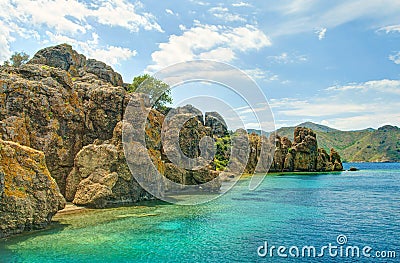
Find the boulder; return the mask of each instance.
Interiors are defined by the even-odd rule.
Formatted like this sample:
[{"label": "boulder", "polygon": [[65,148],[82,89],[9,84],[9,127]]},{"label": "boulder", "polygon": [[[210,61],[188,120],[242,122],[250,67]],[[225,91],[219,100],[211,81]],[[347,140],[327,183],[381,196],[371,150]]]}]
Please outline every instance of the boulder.
[{"label": "boulder", "polygon": [[46,165],[44,153],[14,142],[0,140],[0,238],[6,237],[10,235],[20,233],[26,230],[30,230],[43,228],[49,224],[54,214],[65,207],[65,200],[61,194],[55,180],[51,177]]},{"label": "boulder", "polygon": [[95,75],[100,79],[105,81],[115,86],[122,86],[123,84],[122,78],[120,74],[115,72],[111,67],[102,62],[92,59],[86,59],[85,55],[79,54],[74,50],[73,51],[72,46],[66,44],[63,44],[52,47],[45,48],[37,52],[33,57],[28,63],[31,64],[39,64],[46,65],[50,67],[58,68],[68,72],[71,76],[76,77],[81,77],[87,73],[91,73]]},{"label": "boulder", "polygon": [[[141,187],[132,174],[128,166],[121,140],[122,127],[123,123],[121,122],[115,127],[113,138],[99,145],[93,144],[85,146],[77,155],[74,162],[74,167],[67,178],[66,196],[67,200],[72,201],[74,204],[88,207],[101,208],[112,205],[132,203],[143,200],[154,199],[152,195],[148,193]],[[144,160],[137,158],[134,165],[135,169],[144,174],[150,174],[151,169]],[[137,152],[138,148],[133,147],[131,150]],[[159,182],[161,188],[164,182]]]}]

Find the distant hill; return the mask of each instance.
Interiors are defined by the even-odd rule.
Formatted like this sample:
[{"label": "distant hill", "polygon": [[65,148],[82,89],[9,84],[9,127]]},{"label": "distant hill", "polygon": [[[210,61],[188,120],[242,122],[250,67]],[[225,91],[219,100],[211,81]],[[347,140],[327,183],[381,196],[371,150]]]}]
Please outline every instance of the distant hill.
[{"label": "distant hill", "polygon": [[254,129],[247,129],[248,134],[254,133],[258,135],[264,134],[263,135],[269,136],[270,132],[262,131],[264,130]]},{"label": "distant hill", "polygon": [[[318,142],[318,146],[327,150],[333,147],[339,152],[342,157],[343,161],[350,162],[400,162],[400,128],[388,125],[380,128],[376,130],[371,128],[355,131],[342,131],[318,124],[307,122],[298,125],[295,127],[305,127],[313,129],[317,135]],[[294,127],[283,127],[277,130],[277,132],[280,136],[285,136],[292,140],[293,138]]]}]

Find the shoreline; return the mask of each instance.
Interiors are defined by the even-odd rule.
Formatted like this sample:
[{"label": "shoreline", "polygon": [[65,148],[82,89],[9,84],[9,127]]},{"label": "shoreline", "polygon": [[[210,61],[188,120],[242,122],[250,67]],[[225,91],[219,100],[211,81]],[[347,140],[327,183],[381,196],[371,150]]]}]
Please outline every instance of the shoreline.
[{"label": "shoreline", "polygon": [[[90,208],[82,206],[77,206],[71,202],[67,202],[65,208],[59,211],[54,215],[53,222],[57,222],[57,218],[61,216],[68,215],[84,213],[90,211],[102,211],[100,210],[129,206],[127,207],[142,206],[143,208],[143,202],[133,203],[129,204],[112,206],[104,208]],[[337,171],[315,172],[276,172],[266,173],[265,176],[273,176],[294,175],[308,175],[313,176],[311,175],[330,174],[338,174],[347,170],[342,171]],[[257,173],[255,174],[242,174],[239,179],[240,180],[247,179],[253,175],[258,176],[262,176],[262,173]],[[151,201],[161,201],[159,200],[148,200]],[[209,193],[212,194],[219,194],[217,193]],[[203,194],[208,194],[207,192]],[[146,205],[145,205],[147,207],[151,207]]]},{"label": "shoreline", "polygon": [[54,216],[65,215],[74,214],[80,212],[82,212],[86,210],[88,210],[90,209],[85,207],[79,206],[78,206],[68,201],[64,209],[58,211]]}]

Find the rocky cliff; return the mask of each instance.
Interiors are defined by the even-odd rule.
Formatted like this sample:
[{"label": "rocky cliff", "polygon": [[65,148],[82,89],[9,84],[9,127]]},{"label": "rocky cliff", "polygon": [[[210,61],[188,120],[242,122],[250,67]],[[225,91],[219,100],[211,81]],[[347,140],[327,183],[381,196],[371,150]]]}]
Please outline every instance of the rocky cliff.
[{"label": "rocky cliff", "polygon": [[56,180],[62,193],[65,194],[66,178],[72,169],[75,156],[84,146],[92,143],[96,140],[106,140],[111,138],[116,124],[122,120],[124,106],[129,99],[126,95],[124,88],[115,86],[122,83],[122,78],[109,67],[92,60],[87,60],[84,56],[77,53],[67,44],[40,50],[29,63],[18,68],[10,67],[3,67],[0,72],[0,134],[3,139],[13,141],[43,151],[46,156],[47,165],[52,175]]},{"label": "rocky cliff", "polygon": [[0,238],[19,233],[25,230],[29,230],[42,228],[49,224],[53,215],[59,210],[64,208],[65,204],[65,200],[59,191],[57,184],[51,176],[46,166],[44,153],[25,146],[12,142],[0,140]]},{"label": "rocky cliff", "polygon": [[[148,199],[153,197],[142,189],[130,173],[124,155],[121,139],[121,129],[124,113],[129,101],[141,106],[144,113],[149,106],[149,98],[144,95],[127,93],[124,88],[121,76],[103,62],[89,59],[73,50],[71,46],[64,44],[39,50],[27,64],[17,67],[2,67],[0,71],[0,138],[16,142],[44,152],[48,169],[56,181],[62,194],[69,200],[76,204],[97,207],[103,207],[110,204],[127,203]],[[183,127],[175,127],[173,122],[165,132],[167,141],[171,141],[171,132],[179,133],[178,145],[165,145],[161,147],[161,129],[165,116],[156,110],[151,110],[147,119],[145,142],[137,142],[145,145],[151,160],[159,172],[167,178],[180,183],[195,185],[214,179],[218,174],[213,173],[212,160],[208,160],[209,165],[200,169],[200,165],[205,166],[204,162],[184,170],[181,178],[171,172],[178,169],[168,158],[163,149],[170,152],[177,148],[182,149],[182,156],[189,158],[202,158],[200,146],[202,138],[211,134],[213,129],[223,132],[223,128],[217,120],[212,120],[213,128],[205,126],[202,113],[191,106],[171,110],[169,115],[176,119],[186,119]],[[144,165],[144,157],[138,157],[133,164],[135,170],[144,174],[155,172]],[[160,192],[168,189],[164,182],[157,182],[160,186]],[[216,181],[209,190],[217,191],[220,184]],[[217,114],[211,114],[209,118],[218,118]]]}]

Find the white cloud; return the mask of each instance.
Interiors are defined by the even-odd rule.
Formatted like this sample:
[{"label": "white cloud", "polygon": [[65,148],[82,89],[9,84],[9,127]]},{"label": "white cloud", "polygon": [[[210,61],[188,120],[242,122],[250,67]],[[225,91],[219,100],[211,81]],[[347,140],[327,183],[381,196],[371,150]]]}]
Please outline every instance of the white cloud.
[{"label": "white cloud", "polygon": [[[373,27],[378,27],[383,24],[390,24],[398,22],[398,15],[400,11],[400,1],[386,0],[377,1],[375,0],[357,0],[349,1],[345,0],[327,1],[321,4],[321,1],[303,0],[295,1],[281,1],[268,8],[277,12],[279,18],[269,25],[275,28],[269,35],[273,37],[285,35],[290,35],[313,31],[317,28],[334,28],[349,22],[361,19],[373,19],[374,23]],[[291,15],[289,20],[288,18],[289,13]]]},{"label": "white cloud", "polygon": [[[0,20],[1,24],[0,49],[0,60],[3,60],[11,54],[10,45],[15,40],[15,36],[19,36],[27,39],[35,38],[43,43],[54,42],[47,38],[50,35],[44,32],[51,31],[53,37],[64,38],[70,43],[80,43],[88,35],[93,35],[95,32],[93,28],[93,22],[106,26],[113,27],[120,27],[133,32],[137,32],[142,29],[163,32],[161,26],[156,22],[156,18],[150,13],[143,11],[143,6],[140,2],[132,3],[126,0],[94,1],[64,0],[43,0],[39,1],[29,0],[2,0],[0,3]],[[94,47],[90,48],[88,53],[107,60],[111,64],[116,64],[118,59],[125,59],[129,56],[133,56],[135,52],[127,49],[113,46],[107,46],[104,48]]]},{"label": "white cloud", "polygon": [[165,9],[165,12],[170,15],[175,15],[173,11],[170,9]]},{"label": "white cloud", "polygon": [[318,39],[320,40],[324,39],[327,31],[327,28],[321,28],[317,30],[314,32],[318,35]]},{"label": "white cloud", "polygon": [[224,7],[214,7],[209,9],[209,12],[219,19],[220,19],[226,22],[246,22],[246,19],[242,17],[238,14],[234,14],[230,13],[228,8]]},{"label": "white cloud", "polygon": [[381,93],[391,93],[395,94],[400,95],[400,80],[392,80],[385,79],[381,80],[378,80],[370,81],[362,83],[351,83],[348,85],[338,86],[340,85],[329,87],[325,90],[330,91],[350,91],[352,90],[358,92],[365,92],[373,90],[373,91],[377,91]]},{"label": "white cloud", "polygon": [[190,0],[190,2],[203,6],[209,6],[210,4],[210,3],[202,1],[192,0]]},{"label": "white cloud", "polygon": [[[367,105],[357,105],[349,103],[328,103],[324,101],[323,103],[315,103],[307,101],[305,102],[298,101],[293,104],[285,105],[285,107],[291,106],[291,109],[284,110],[280,110],[280,113],[287,116],[302,117],[308,117],[306,118],[314,117],[333,116],[342,114],[346,113],[357,113],[364,112],[370,109]],[[271,107],[274,107],[273,103]]]},{"label": "white cloud", "polygon": [[12,22],[19,23],[28,28],[31,27],[37,27],[46,26],[55,30],[58,32],[75,33],[85,33],[87,29],[85,19],[87,12],[90,12],[85,4],[77,1],[57,0],[53,1],[45,0],[41,1],[23,0],[16,0],[14,1],[2,1],[0,17],[9,23]]},{"label": "white cloud", "polygon": [[246,52],[250,50],[258,50],[264,47],[272,45],[269,39],[263,32],[251,25],[233,28],[231,27],[211,25],[203,25],[196,21],[194,27],[188,29],[181,27],[184,31],[181,36],[173,35],[170,36],[168,42],[159,44],[159,50],[152,53],[152,59],[155,65],[150,65],[146,70],[153,71],[179,62],[202,58],[222,61],[227,62],[231,61],[236,58],[236,52]]},{"label": "white cloud", "polygon": [[251,7],[251,4],[246,2],[239,2],[237,3],[233,3],[232,6],[235,7]]},{"label": "white cloud", "polygon": [[243,71],[252,78],[266,81],[275,81],[279,80],[279,76],[278,75],[271,72],[272,71],[265,70],[258,68],[253,68],[255,69],[251,69],[243,70]]},{"label": "white cloud", "polygon": [[221,47],[219,47],[210,51],[204,52],[199,54],[198,57],[200,59],[209,59],[211,58],[218,61],[233,61],[231,60],[235,59],[235,54],[233,50],[229,48]]},{"label": "white cloud", "polygon": [[377,30],[379,31],[385,31],[387,33],[396,32],[400,32],[400,25],[393,25],[389,26],[383,27],[379,29]]},{"label": "white cloud", "polygon": [[46,33],[50,41],[54,44],[66,43],[73,44],[74,48],[85,54],[87,57],[96,59],[104,62],[108,64],[113,66],[118,65],[121,60],[126,60],[137,55],[137,51],[126,48],[113,46],[99,47],[99,36],[95,33],[92,34],[92,38],[85,41],[79,41],[70,37],[58,34],[54,34],[48,31]]},{"label": "white cloud", "polygon": [[[335,118],[327,120],[322,120],[320,124],[342,130],[355,130],[369,128],[378,128],[384,125],[400,125],[394,121],[400,119],[400,113],[392,113],[374,112],[367,115],[363,115],[347,117]],[[380,121],[373,121],[378,120]]]},{"label": "white cloud", "polygon": [[93,10],[89,12],[88,16],[95,17],[98,22],[104,25],[111,26],[119,26],[127,29],[133,32],[138,32],[140,28],[147,30],[155,30],[161,32],[163,32],[160,25],[156,21],[154,15],[145,12],[138,14],[135,10],[141,7],[140,3],[133,4],[125,0],[113,0],[111,1],[105,1],[101,2],[101,4],[97,6],[98,9]]},{"label": "white cloud", "polygon": [[136,11],[142,7],[140,3],[133,4],[125,0],[95,1],[88,3],[75,0],[44,0],[40,1],[26,0],[15,0],[13,1],[2,1],[0,17],[8,22],[15,21],[24,25],[24,27],[38,27],[45,26],[59,33],[68,34],[86,33],[92,27],[88,22],[89,18],[96,20],[98,23],[109,26],[119,26],[136,33],[141,28],[148,30],[156,30],[162,32],[161,28],[156,21],[153,15],[145,12],[139,13]]},{"label": "white cloud", "polygon": [[304,55],[288,54],[290,53],[284,52],[276,56],[269,56],[268,55],[267,60],[275,63],[284,64],[289,64],[306,62],[308,60],[306,56]]},{"label": "white cloud", "polygon": [[288,3],[288,4],[283,6],[282,9],[282,11],[286,14],[290,14],[301,13],[309,10],[316,2],[315,0],[293,0]]},{"label": "white cloud", "polygon": [[400,125],[400,112],[396,110],[400,107],[400,80],[385,80],[374,80],[361,83],[352,83],[345,85],[330,87],[324,90],[322,94],[316,94],[315,96],[304,99],[289,98],[275,99],[270,99],[270,104],[277,120],[283,120],[291,125],[310,120],[317,122],[336,128],[348,130],[372,127],[376,128],[386,124]]},{"label": "white cloud", "polygon": [[12,41],[13,41],[13,39],[10,35],[10,30],[5,26],[1,20],[0,21],[0,61],[4,61],[8,59],[11,55],[12,53],[10,50],[9,42]]},{"label": "white cloud", "polygon": [[389,56],[389,59],[395,63],[396,64],[400,64],[400,52],[396,52],[396,53]]}]

